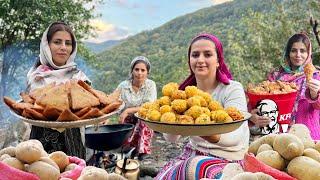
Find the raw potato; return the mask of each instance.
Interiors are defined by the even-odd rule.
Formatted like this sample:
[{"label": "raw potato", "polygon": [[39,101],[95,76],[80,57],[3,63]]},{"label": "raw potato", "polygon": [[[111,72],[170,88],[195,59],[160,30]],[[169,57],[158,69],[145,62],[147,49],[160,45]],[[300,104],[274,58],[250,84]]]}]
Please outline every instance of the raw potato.
[{"label": "raw potato", "polygon": [[289,133],[294,135],[298,137],[302,142],[304,145],[304,147],[305,149],[310,148],[314,148],[315,146],[315,144],[310,134],[308,127],[303,124],[295,124],[290,128]]},{"label": "raw potato", "polygon": [[71,163],[67,166],[66,167],[64,170],[64,172],[72,170],[75,168],[76,168],[77,164],[73,163]]},{"label": "raw potato", "polygon": [[257,159],[263,162],[263,163],[272,167],[279,170],[284,170],[286,166],[285,161],[277,151],[269,150],[268,151],[264,151],[260,153],[256,156]]},{"label": "raw potato", "polygon": [[304,146],[300,139],[296,136],[292,134],[287,133],[278,134],[274,141],[273,146],[274,150],[278,152],[282,157],[288,160],[290,160],[303,154]]},{"label": "raw potato", "polygon": [[223,168],[222,175],[222,180],[228,180],[237,175],[238,174],[243,173],[244,171],[241,166],[240,164],[236,163],[229,163]]},{"label": "raw potato", "polygon": [[91,166],[86,166],[88,167],[85,167],[81,173],[81,176],[77,179],[80,180],[104,180],[108,179],[108,175],[107,171],[106,171],[102,169]]},{"label": "raw potato", "polygon": [[30,172],[36,174],[42,180],[58,180],[60,175],[60,174],[59,170],[58,170],[51,165],[50,165],[47,163],[41,161],[37,161],[29,165],[27,169],[27,172]]},{"label": "raw potato", "polygon": [[10,157],[5,159],[2,161],[2,162],[8,165],[17,169],[22,170],[24,171],[25,169],[24,164],[16,158],[12,157]]},{"label": "raw potato", "polygon": [[11,147],[7,147],[1,150],[0,151],[0,158],[3,154],[7,154],[11,156],[11,157],[15,157],[16,149],[15,147],[9,146]]},{"label": "raw potato", "polygon": [[233,177],[231,180],[258,180],[257,176],[253,173],[249,172],[245,172],[241,173]]},{"label": "raw potato", "polygon": [[260,152],[261,152],[269,150],[273,150],[272,146],[271,146],[268,144],[262,144],[259,148],[257,152],[258,155]]},{"label": "raw potato", "polygon": [[42,156],[41,151],[42,153],[42,149],[33,143],[27,141],[19,143],[16,147],[16,158],[23,162],[30,164],[39,160],[40,160],[41,156]]},{"label": "raw potato", "polygon": [[7,154],[3,154],[0,158],[0,161],[2,161],[7,158],[9,158],[13,157]]},{"label": "raw potato", "polygon": [[255,172],[257,173],[253,173],[257,176],[258,180],[273,180],[275,179],[271,176],[262,172]]},{"label": "raw potato", "polygon": [[299,156],[301,157],[297,157],[290,161],[287,168],[288,174],[300,180],[316,180],[320,179],[320,163],[316,161],[311,158],[304,156]]},{"label": "raw potato", "polygon": [[320,151],[320,141],[318,141],[315,146],[315,148],[319,153]]},{"label": "raw potato", "polygon": [[320,163],[320,154],[317,150],[310,148],[306,149],[305,149],[303,153],[303,156],[306,156],[311,158],[315,160]]},{"label": "raw potato", "polygon": [[49,156],[49,158],[53,160],[59,167],[60,168],[60,172],[63,172],[66,166],[69,165],[69,161],[68,157],[64,152],[60,151],[56,151],[52,153]]},{"label": "raw potato", "polygon": [[115,173],[111,173],[108,175],[108,179],[111,180],[127,180],[127,179],[120,175]]},{"label": "raw potato", "polygon": [[46,163],[52,166],[58,170],[60,171],[60,169],[58,165],[51,159],[48,157],[41,157],[40,160],[41,161]]},{"label": "raw potato", "polygon": [[31,139],[25,142],[29,142],[32,143],[36,145],[43,150],[44,150],[44,148],[42,144],[39,140],[35,139]]},{"label": "raw potato", "polygon": [[270,144],[268,145],[273,146],[274,141],[277,136],[276,134],[270,134],[266,135],[256,140],[250,144],[248,151],[249,152],[254,153],[252,154],[257,155],[257,152],[259,148],[262,144]]}]

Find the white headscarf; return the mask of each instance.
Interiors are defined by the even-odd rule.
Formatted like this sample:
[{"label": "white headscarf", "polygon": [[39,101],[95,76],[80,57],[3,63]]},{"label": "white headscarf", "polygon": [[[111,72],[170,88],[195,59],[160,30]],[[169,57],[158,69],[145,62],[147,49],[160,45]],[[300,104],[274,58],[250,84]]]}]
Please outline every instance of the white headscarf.
[{"label": "white headscarf", "polygon": [[[49,26],[43,34],[40,45],[40,53],[39,57],[41,65],[37,67],[35,66],[30,69],[27,75],[27,83],[28,87],[27,90],[29,91],[43,86],[49,84],[53,82],[60,83],[65,82],[71,79],[76,79],[86,81],[90,81],[85,74],[76,67],[76,63],[74,61],[77,51],[77,43],[73,44],[74,45],[74,49],[72,53],[67,61],[65,65],[57,66],[53,61],[52,56],[47,37],[48,32],[50,28],[54,23]],[[72,33],[72,35],[76,43],[76,39]]]}]

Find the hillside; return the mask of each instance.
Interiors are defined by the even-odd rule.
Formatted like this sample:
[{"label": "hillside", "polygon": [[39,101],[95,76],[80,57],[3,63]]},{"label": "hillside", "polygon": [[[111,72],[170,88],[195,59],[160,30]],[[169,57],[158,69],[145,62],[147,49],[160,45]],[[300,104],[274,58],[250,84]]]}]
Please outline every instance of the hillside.
[{"label": "hillside", "polygon": [[110,49],[114,46],[119,44],[120,42],[121,44],[121,40],[110,40],[108,41],[107,41],[100,43],[84,42],[84,45],[93,52],[96,53],[100,53],[102,52]]},{"label": "hillside", "polygon": [[[281,59],[283,46],[289,36],[298,29],[308,29],[308,13],[294,15],[292,11],[298,4],[303,5],[307,9],[312,1],[297,1],[289,6],[286,0],[271,1],[257,0],[236,0],[234,1],[202,9],[193,13],[176,18],[160,27],[150,31],[146,31],[131,37],[124,41],[120,44],[108,50],[98,54],[97,61],[93,63],[93,67],[98,70],[92,78],[95,86],[108,92],[112,91],[120,82],[128,77],[130,61],[136,56],[143,55],[149,58],[152,65],[150,78],[156,81],[160,93],[160,88],[166,83],[171,81],[180,82],[188,75],[187,59],[186,55],[189,41],[197,34],[201,32],[209,32],[215,34],[223,41],[226,60],[234,74],[235,79],[245,84],[249,82],[262,80],[268,70],[277,65],[277,60]],[[287,23],[292,18],[292,24]],[[301,13],[305,11],[304,10],[300,8]],[[260,60],[262,63],[255,63]]]}]

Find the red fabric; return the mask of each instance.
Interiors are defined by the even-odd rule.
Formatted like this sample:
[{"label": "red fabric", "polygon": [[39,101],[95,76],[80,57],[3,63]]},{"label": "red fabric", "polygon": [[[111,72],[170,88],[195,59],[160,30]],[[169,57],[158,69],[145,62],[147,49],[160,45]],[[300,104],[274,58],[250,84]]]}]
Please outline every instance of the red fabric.
[{"label": "red fabric", "polygon": [[27,172],[14,168],[5,164],[0,161],[0,179],[3,180],[22,180],[20,179],[27,180],[40,180],[40,179],[37,175]]},{"label": "red fabric", "polygon": [[86,166],[86,162],[84,160],[74,156],[69,156],[68,159],[69,157],[69,162],[72,163],[73,163],[77,164],[76,168],[70,171],[67,171],[60,174],[60,180],[64,180],[62,179],[67,178],[74,180],[78,179],[79,178],[82,171]]},{"label": "red fabric", "polygon": [[281,180],[297,180],[293,177],[284,172],[271,167],[256,159],[254,155],[252,153],[248,154],[249,153],[245,154],[244,163],[244,170],[247,172],[254,172],[252,173],[258,172],[262,172],[271,176],[276,179]]}]

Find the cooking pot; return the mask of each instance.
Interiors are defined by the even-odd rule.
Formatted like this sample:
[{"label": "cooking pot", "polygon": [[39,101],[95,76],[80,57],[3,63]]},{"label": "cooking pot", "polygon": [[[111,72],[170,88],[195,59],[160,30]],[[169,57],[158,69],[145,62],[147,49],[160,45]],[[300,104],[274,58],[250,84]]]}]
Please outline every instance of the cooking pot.
[{"label": "cooking pot", "polygon": [[139,167],[140,165],[138,161],[133,159],[127,159],[126,157],[122,160],[117,161],[116,166],[115,173],[120,175],[128,179],[129,180],[137,180],[139,177],[140,169]]},{"label": "cooking pot", "polygon": [[122,145],[132,133],[134,126],[133,124],[113,124],[111,125],[104,125],[96,127],[92,126],[93,127],[87,127],[85,130],[85,143],[86,147],[96,150],[105,151],[116,149],[122,146]]}]

